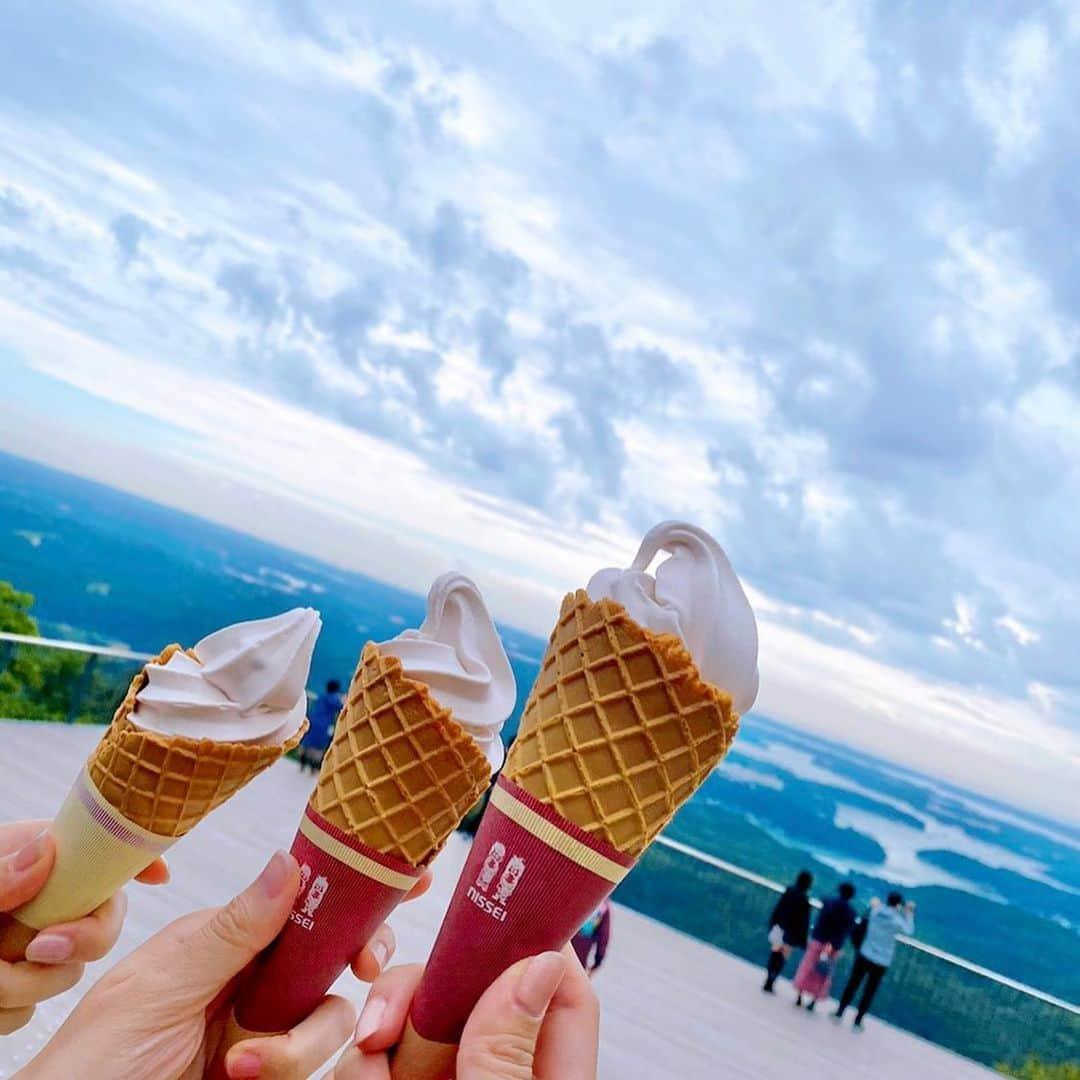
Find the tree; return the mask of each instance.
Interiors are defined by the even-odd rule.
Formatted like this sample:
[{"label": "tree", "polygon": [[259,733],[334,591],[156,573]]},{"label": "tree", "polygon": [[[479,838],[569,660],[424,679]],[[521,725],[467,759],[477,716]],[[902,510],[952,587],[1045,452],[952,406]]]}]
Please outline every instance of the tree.
[{"label": "tree", "polygon": [[998,1070],[1008,1076],[1014,1077],[1020,1080],[1080,1080],[1080,1064],[1073,1062],[1066,1062],[1058,1064],[1045,1064],[1036,1057],[1030,1057],[1020,1066],[998,1065]]},{"label": "tree", "polygon": [[[86,667],[87,657],[80,653],[0,642],[0,718],[64,721],[69,718],[72,696]],[[79,720],[108,721],[123,684],[114,671],[110,673],[99,669],[88,673],[92,677],[83,680]],[[39,636],[38,623],[31,613],[35,597],[17,589],[9,582],[0,580],[0,631],[30,636]]]}]

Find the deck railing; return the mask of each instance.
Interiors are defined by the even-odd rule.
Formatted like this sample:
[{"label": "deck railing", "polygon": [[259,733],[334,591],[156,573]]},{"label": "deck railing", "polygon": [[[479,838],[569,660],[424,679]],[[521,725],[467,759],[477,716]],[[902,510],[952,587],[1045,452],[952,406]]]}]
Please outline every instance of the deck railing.
[{"label": "deck railing", "polygon": [[[1019,1063],[1032,1054],[1047,1062],[1080,1061],[1080,1007],[912,937],[900,936],[900,948],[874,1003],[874,1014],[913,1033],[987,1064]],[[745,959],[763,963],[767,949],[763,924],[771,901],[767,894],[782,892],[782,884],[663,834],[619,889],[616,899]],[[86,661],[59,671],[67,687],[54,687],[47,708],[34,699],[40,687],[25,688],[28,709],[21,715],[72,722],[84,717],[91,698],[95,704],[94,718],[110,715],[126,688],[134,668],[152,657],[129,649],[0,632],[0,689],[6,672],[15,669],[17,649],[85,655]],[[850,948],[838,966],[832,992],[839,993],[850,967]],[[705,909],[684,903],[687,896],[708,896],[715,901]],[[689,877],[698,879],[691,893],[686,888]],[[785,974],[793,974],[796,957]]]},{"label": "deck railing", "polygon": [[[902,936],[894,959],[873,1003],[872,1015],[965,1056],[992,1066],[1000,1064],[1020,1065],[1032,1055],[1047,1063],[1080,1062],[1080,1009],[1077,1005],[912,937]],[[615,899],[762,967],[761,980],[768,951],[765,923],[782,884],[662,834],[619,888]],[[832,995],[839,996],[850,972],[851,946],[842,951],[832,986]],[[793,977],[799,953],[789,960],[784,976]],[[795,995],[781,982],[779,993]],[[759,992],[751,982],[746,992]]]}]

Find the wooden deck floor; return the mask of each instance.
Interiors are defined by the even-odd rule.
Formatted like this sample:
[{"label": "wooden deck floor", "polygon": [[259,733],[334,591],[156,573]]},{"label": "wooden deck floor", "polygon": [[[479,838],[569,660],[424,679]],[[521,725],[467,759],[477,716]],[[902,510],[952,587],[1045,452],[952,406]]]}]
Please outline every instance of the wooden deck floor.
[{"label": "wooden deck floor", "polygon": [[[744,962],[621,907],[615,911],[610,959],[596,979],[602,1003],[601,1077],[605,1080],[665,1080],[717,1080],[721,1078],[851,1077],[881,1080],[976,1080],[996,1074],[871,1018],[863,1035],[793,1008],[786,985],[774,999],[760,994],[760,972]],[[248,882],[275,847],[288,847],[310,790],[310,780],[286,761],[256,780],[169,853],[174,881],[166,888],[129,887],[131,903],[125,932],[113,958],[124,954],[182,912],[222,902]],[[89,727],[0,722],[0,820],[51,816],[100,732]],[[456,837],[436,865],[436,885],[426,898],[401,908],[394,917],[399,962],[424,959],[467,850],[465,841]],[[92,970],[79,988],[43,1005],[29,1027],[0,1041],[0,1078],[9,1076],[44,1043],[94,977]],[[360,1003],[365,987],[344,976],[336,989]]]}]

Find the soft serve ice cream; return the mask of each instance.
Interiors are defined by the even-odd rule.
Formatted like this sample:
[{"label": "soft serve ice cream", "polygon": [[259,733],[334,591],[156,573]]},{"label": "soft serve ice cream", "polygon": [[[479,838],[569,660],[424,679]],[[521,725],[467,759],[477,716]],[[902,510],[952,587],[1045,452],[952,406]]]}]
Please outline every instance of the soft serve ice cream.
[{"label": "soft serve ice cream", "polygon": [[436,579],[428,593],[426,618],[418,629],[409,629],[379,645],[380,652],[400,659],[405,675],[427,685],[438,703],[451,710],[454,720],[472,736],[495,770],[501,766],[504,753],[500,732],[516,701],[516,682],[506,652],[477,586],[463,574],[450,572]]},{"label": "soft serve ice cream", "polygon": [[175,652],[165,664],[151,664],[146,667],[147,683],[138,694],[131,720],[138,728],[164,735],[257,745],[282,744],[298,731],[306,716],[306,686],[315,642],[321,627],[320,617],[312,608],[297,608],[277,616],[228,626],[202,639],[193,648],[194,657],[182,651]]},{"label": "soft serve ice cream", "polygon": [[[758,638],[755,618],[748,599],[723,549],[707,532],[690,524],[668,521],[648,531],[629,569],[608,568],[598,571],[587,584],[588,595],[594,602],[606,598],[618,602],[639,625],[657,634],[671,633],[682,640],[704,680],[730,694],[735,711],[742,715],[752,707],[758,691]],[[668,553],[652,575],[647,569],[660,552]]]}]

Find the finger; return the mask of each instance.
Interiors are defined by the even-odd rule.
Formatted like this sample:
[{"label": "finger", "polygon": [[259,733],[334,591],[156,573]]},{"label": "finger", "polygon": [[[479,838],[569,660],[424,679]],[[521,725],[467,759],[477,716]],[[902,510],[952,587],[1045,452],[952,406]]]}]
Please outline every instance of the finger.
[{"label": "finger", "polygon": [[433,871],[429,868],[424,870],[405,896],[401,902],[405,902],[416,899],[424,895],[430,888],[433,882]]},{"label": "finger", "polygon": [[0,856],[7,856],[22,847],[48,828],[50,821],[43,819],[34,819],[0,824]]},{"label": "finger", "polygon": [[14,964],[0,963],[0,1008],[7,1010],[27,1007],[62,993],[74,986],[82,976],[83,968],[82,964],[46,965],[24,962]]},{"label": "finger", "polygon": [[301,1080],[310,1076],[337,1051],[349,1037],[354,1027],[356,1012],[352,1003],[341,997],[329,996],[301,1023],[284,1035],[244,1040],[230,1049],[224,1064],[231,1080],[258,1076],[261,1080]]},{"label": "finger", "polygon": [[541,1027],[533,1068],[537,1080],[595,1080],[598,1066],[599,1031],[599,1002],[593,987],[571,947],[567,946],[562,952],[567,962],[567,972],[554,994]]},{"label": "finger", "polygon": [[0,858],[0,911],[9,911],[32,899],[42,888],[52,868],[55,855],[55,843],[47,830],[39,828],[34,835],[25,835],[32,830],[21,828],[30,823],[18,823],[20,829],[9,832],[8,837],[13,849]]},{"label": "finger", "polygon": [[366,1054],[355,1046],[349,1046],[339,1058],[332,1075],[332,1080],[391,1080],[391,1075],[388,1055],[384,1053]]},{"label": "finger", "polygon": [[168,865],[164,859],[160,857],[135,876],[135,880],[143,884],[152,885],[161,885],[169,882],[171,875]]},{"label": "finger", "polygon": [[464,1029],[457,1057],[457,1074],[460,1080],[516,1080],[520,1077],[532,1077],[537,1040],[547,1010],[568,969],[566,958],[558,953],[549,952],[518,962],[501,975],[485,992],[474,1009]]},{"label": "finger", "polygon": [[271,859],[255,881],[225,906],[218,909],[190,935],[170,936],[166,938],[167,951],[179,954],[170,958],[176,965],[173,977],[189,987],[216,993],[220,985],[239,972],[277,936],[288,917],[299,885],[299,870],[295,858],[280,850]]},{"label": "finger", "polygon": [[33,1005],[18,1009],[0,1009],[0,1036],[9,1034],[25,1026],[33,1017],[35,1010]]},{"label": "finger", "polygon": [[423,971],[423,966],[414,964],[393,968],[383,974],[372,987],[359,1017],[353,1037],[353,1043],[358,1046],[366,1053],[384,1051],[397,1044],[403,1033],[410,1008]]},{"label": "finger", "polygon": [[362,981],[372,983],[378,978],[395,952],[396,940],[392,928],[386,924],[382,924],[357,956],[353,960],[351,966],[354,974]]},{"label": "finger", "polygon": [[36,936],[26,948],[26,960],[44,964],[57,964],[73,962],[90,962],[104,957],[114,946],[121,931],[128,904],[126,895],[121,891],[83,919],[47,928]]}]

